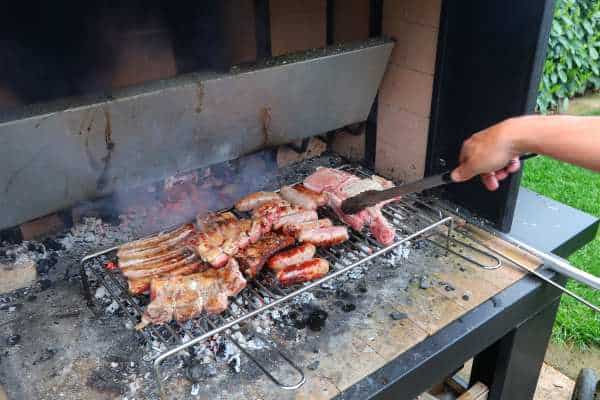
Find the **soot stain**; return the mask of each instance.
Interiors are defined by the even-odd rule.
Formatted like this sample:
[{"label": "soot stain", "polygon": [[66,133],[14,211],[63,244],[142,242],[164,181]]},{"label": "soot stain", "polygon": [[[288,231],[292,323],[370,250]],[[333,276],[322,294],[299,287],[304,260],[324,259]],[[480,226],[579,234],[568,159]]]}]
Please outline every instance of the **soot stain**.
[{"label": "soot stain", "polygon": [[112,154],[115,147],[115,145],[112,139],[112,130],[110,112],[106,109],[104,111],[105,120],[106,122],[104,134],[105,138],[105,144],[107,152],[104,158],[102,158],[103,166],[101,173],[97,181],[97,186],[96,184],[98,190],[103,190],[106,186],[108,182],[108,171],[109,173],[112,158]]}]

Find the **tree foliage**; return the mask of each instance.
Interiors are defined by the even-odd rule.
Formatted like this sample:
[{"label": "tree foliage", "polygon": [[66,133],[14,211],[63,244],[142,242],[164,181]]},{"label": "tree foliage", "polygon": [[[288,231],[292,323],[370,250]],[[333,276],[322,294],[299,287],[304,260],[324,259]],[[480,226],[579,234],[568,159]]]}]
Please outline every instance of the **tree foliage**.
[{"label": "tree foliage", "polygon": [[570,98],[576,95],[580,95],[590,88],[596,90],[600,89],[600,0],[557,0],[554,18],[550,32],[549,44],[547,57],[545,61],[537,104],[538,110],[543,113],[566,107]]}]

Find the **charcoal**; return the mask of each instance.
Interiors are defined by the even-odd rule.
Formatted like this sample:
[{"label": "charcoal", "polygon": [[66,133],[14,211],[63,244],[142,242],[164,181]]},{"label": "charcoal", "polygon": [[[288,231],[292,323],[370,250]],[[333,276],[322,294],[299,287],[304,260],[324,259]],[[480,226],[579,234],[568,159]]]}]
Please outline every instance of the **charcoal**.
[{"label": "charcoal", "polygon": [[9,346],[13,346],[19,343],[21,338],[21,336],[17,334],[16,334],[9,336],[6,341],[7,345]]},{"label": "charcoal", "polygon": [[45,253],[45,249],[43,245],[39,243],[35,242],[29,242],[27,245],[27,250],[31,252],[41,253],[41,254]]},{"label": "charcoal", "polygon": [[341,308],[344,312],[350,312],[355,310],[356,309],[356,305],[352,303],[344,303]]},{"label": "charcoal", "polygon": [[308,317],[307,321],[307,325],[311,331],[321,331],[325,324],[328,314],[325,310],[317,309],[312,311]]},{"label": "charcoal", "polygon": [[213,363],[204,363],[197,361],[191,361],[185,368],[185,374],[188,379],[193,383],[200,383],[206,379],[214,377],[218,375],[218,371]]},{"label": "charcoal", "polygon": [[121,377],[120,373],[111,369],[106,367],[92,372],[87,380],[86,384],[90,387],[100,392],[121,395],[126,392],[126,387],[125,383],[120,382]]},{"label": "charcoal", "polygon": [[37,267],[37,272],[40,274],[44,274],[48,273],[53,266],[56,265],[57,261],[58,260],[54,257],[47,257],[49,258],[39,259],[36,265]]},{"label": "charcoal", "polygon": [[307,365],[307,369],[313,371],[317,370],[320,364],[319,360],[315,360],[315,361]]},{"label": "charcoal", "polygon": [[366,282],[362,281],[363,282],[359,282],[356,286],[356,289],[361,293],[365,293],[368,291]]},{"label": "charcoal", "polygon": [[462,299],[465,301],[469,301],[470,299],[470,294],[467,292],[466,292],[462,295]]},{"label": "charcoal", "polygon": [[394,312],[390,313],[390,318],[397,321],[399,320],[403,320],[408,318],[408,316],[406,313],[402,312]]},{"label": "charcoal", "polygon": [[427,289],[431,287],[431,283],[427,277],[425,275],[420,278],[419,287],[422,289]]},{"label": "charcoal", "polygon": [[48,289],[52,286],[52,282],[48,279],[43,279],[38,282],[39,289],[40,291],[44,291]]}]

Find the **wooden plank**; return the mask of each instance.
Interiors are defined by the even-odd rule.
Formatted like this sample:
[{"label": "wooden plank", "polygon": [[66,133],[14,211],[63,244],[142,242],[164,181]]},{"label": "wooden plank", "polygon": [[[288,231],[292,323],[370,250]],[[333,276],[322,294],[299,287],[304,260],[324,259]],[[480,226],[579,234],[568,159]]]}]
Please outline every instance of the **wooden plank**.
[{"label": "wooden plank", "polygon": [[487,386],[479,382],[474,385],[466,392],[460,396],[457,400],[486,400],[488,397],[489,390]]}]

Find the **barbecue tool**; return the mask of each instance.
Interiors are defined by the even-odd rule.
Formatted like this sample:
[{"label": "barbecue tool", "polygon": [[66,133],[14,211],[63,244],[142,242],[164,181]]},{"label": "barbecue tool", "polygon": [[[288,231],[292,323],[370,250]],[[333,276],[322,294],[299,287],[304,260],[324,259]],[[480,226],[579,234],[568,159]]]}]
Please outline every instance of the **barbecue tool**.
[{"label": "barbecue tool", "polygon": [[[391,200],[400,196],[412,193],[421,192],[425,190],[448,184],[453,182],[451,178],[451,171],[446,171],[423,179],[399,186],[384,190],[369,190],[347,199],[342,202],[341,209],[345,214],[355,214],[364,209],[375,205],[385,201]],[[519,157],[520,162],[538,155],[530,153]]]}]

